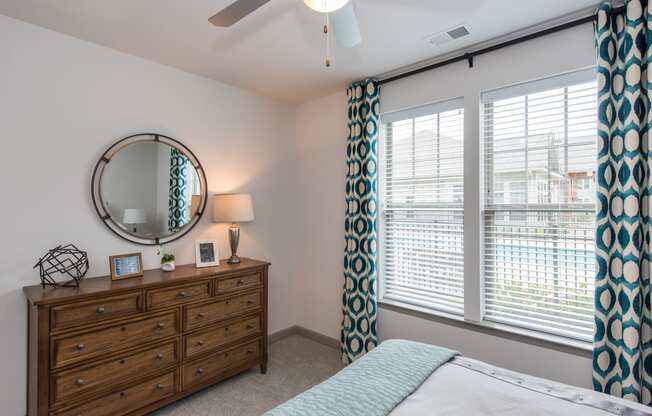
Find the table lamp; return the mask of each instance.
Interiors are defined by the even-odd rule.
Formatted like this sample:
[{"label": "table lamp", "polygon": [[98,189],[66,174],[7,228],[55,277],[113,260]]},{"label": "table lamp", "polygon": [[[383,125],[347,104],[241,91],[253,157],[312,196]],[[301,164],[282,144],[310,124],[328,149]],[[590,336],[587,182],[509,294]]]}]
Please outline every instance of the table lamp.
[{"label": "table lamp", "polygon": [[229,241],[232,254],[226,263],[233,264],[239,264],[241,259],[236,255],[239,241],[240,230],[237,223],[254,221],[254,212],[251,194],[218,194],[213,196],[213,221],[220,223],[230,223],[229,232]]},{"label": "table lamp", "polygon": [[133,233],[137,233],[137,229],[136,225],[143,224],[147,223],[146,213],[144,209],[132,208],[128,208],[124,210],[122,223],[126,225],[133,225]]}]

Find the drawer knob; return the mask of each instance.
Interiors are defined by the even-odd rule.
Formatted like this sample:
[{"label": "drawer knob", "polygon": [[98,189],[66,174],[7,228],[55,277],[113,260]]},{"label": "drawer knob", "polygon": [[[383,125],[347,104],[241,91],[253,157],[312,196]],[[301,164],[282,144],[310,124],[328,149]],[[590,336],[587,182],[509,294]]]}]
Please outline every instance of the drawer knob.
[{"label": "drawer knob", "polygon": [[228,301],[227,299],[225,302],[226,305],[229,305],[230,303],[229,299]]},{"label": "drawer knob", "polygon": [[178,296],[183,298],[188,296],[188,293],[186,291],[182,291],[180,292],[179,292]]},{"label": "drawer knob", "polygon": [[225,327],[224,330],[226,332],[230,331],[229,330],[229,327]]},{"label": "drawer knob", "polygon": [[251,300],[248,300],[247,303],[247,305],[253,305],[255,302]]},{"label": "drawer knob", "polygon": [[158,323],[157,326],[158,329],[162,329],[165,328],[165,324],[163,323]]},{"label": "drawer knob", "polygon": [[124,365],[126,363],[126,359],[122,358],[124,359],[120,359],[119,363]]},{"label": "drawer knob", "polygon": [[249,355],[254,353],[253,352],[253,351],[249,349],[245,352]]},{"label": "drawer knob", "polygon": [[158,360],[162,360],[164,358],[164,354],[162,353],[158,353],[156,357]]},{"label": "drawer knob", "polygon": [[200,375],[204,373],[203,367],[202,369],[201,367],[197,369],[196,372],[196,373]]},{"label": "drawer knob", "polygon": [[229,354],[228,352],[225,352],[224,355],[225,358],[228,358]]},{"label": "drawer knob", "polygon": [[100,315],[105,313],[105,311],[106,311],[104,307],[98,307],[96,311],[98,315],[99,313]]},{"label": "drawer knob", "polygon": [[81,386],[85,384],[85,382],[82,378],[78,378],[75,382],[78,386]]},{"label": "drawer knob", "polygon": [[203,346],[204,344],[205,343],[201,340],[200,339],[197,343],[198,346]]},{"label": "drawer knob", "polygon": [[164,387],[164,385],[160,383],[156,385],[156,387],[158,390],[162,390]]},{"label": "drawer knob", "polygon": [[125,397],[126,393],[125,395],[125,392],[120,392],[120,397]]},{"label": "drawer knob", "polygon": [[241,279],[237,281],[237,285],[240,286],[244,284],[244,281]]},{"label": "drawer knob", "polygon": [[198,313],[197,317],[200,318],[205,318],[205,314],[200,312],[201,313]]},{"label": "drawer knob", "polygon": [[85,345],[82,343],[80,343],[76,345],[76,349],[79,351],[83,351],[85,349]]},{"label": "drawer knob", "polygon": [[254,326],[250,324],[249,323],[246,327],[247,330],[250,330],[254,328]]}]

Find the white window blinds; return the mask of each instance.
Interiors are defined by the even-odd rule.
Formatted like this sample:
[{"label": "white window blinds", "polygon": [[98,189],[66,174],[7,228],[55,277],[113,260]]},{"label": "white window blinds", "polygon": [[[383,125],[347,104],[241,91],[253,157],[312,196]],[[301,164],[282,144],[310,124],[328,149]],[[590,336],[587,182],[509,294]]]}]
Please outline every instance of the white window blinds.
[{"label": "white window blinds", "polygon": [[483,145],[484,154],[483,267],[486,320],[508,324],[583,340],[591,340],[593,327],[593,296],[595,272],[594,260],[595,172],[597,145],[596,77],[592,69],[482,93]]},{"label": "white window blinds", "polygon": [[381,184],[382,194],[382,278],[383,300],[391,300],[461,315],[463,311],[463,131],[464,116],[462,99],[448,101],[385,115],[381,119],[382,125],[381,134],[383,158]]}]

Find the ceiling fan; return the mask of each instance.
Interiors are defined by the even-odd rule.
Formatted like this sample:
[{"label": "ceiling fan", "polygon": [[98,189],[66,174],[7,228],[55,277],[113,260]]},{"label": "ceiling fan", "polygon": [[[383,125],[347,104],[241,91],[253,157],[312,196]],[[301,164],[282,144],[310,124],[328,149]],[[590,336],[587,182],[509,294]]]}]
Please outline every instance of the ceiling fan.
[{"label": "ceiling fan", "polygon": [[[337,46],[343,48],[351,48],[357,46],[362,41],[354,8],[353,9],[352,0],[303,0],[306,6],[325,15],[326,22],[323,28],[323,31],[326,37],[326,66],[330,67],[331,63],[330,56],[330,34],[331,30],[335,35]],[[221,27],[229,27],[236,23],[270,1],[271,0],[237,0],[208,19],[213,25]]]}]

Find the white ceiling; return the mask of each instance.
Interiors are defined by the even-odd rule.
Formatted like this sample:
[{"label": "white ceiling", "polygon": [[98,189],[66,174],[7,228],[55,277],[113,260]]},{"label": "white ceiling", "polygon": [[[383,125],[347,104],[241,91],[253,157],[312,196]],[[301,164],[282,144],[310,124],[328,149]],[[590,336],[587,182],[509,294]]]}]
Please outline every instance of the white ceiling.
[{"label": "white ceiling", "polygon": [[[334,49],[332,68],[324,68],[323,16],[305,7],[302,0],[274,0],[230,28],[216,28],[206,20],[233,0],[0,0],[0,13],[134,55],[294,103],[305,101],[342,89],[351,81],[383,73],[555,18],[597,4],[593,0],[353,0],[364,42],[353,50]],[[438,48],[423,40],[427,35],[448,29],[459,24],[466,24],[472,35]]]}]

